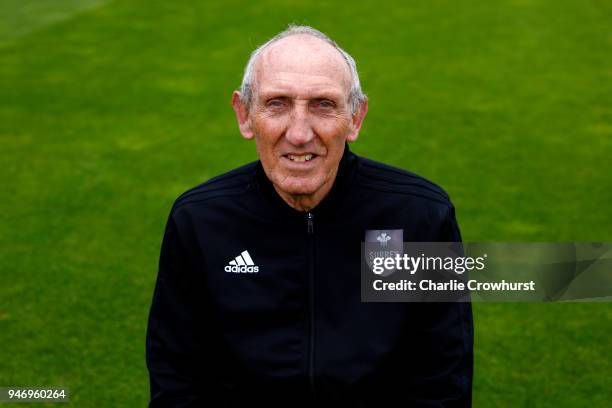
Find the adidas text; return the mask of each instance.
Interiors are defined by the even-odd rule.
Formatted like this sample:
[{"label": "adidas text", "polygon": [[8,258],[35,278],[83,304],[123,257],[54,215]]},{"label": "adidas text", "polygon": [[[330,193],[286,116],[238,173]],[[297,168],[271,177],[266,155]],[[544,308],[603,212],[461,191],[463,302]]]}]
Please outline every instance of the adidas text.
[{"label": "adidas text", "polygon": [[227,272],[242,273],[255,273],[259,271],[259,270],[258,266],[248,266],[244,265],[242,266],[232,265],[234,266],[227,265],[225,268],[226,273]]}]

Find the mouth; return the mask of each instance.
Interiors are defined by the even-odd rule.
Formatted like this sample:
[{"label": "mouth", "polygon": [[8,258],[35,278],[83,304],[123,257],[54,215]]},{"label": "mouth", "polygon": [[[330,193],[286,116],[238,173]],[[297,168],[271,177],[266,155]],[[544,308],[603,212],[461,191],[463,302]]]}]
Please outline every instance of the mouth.
[{"label": "mouth", "polygon": [[304,163],[309,162],[319,157],[315,154],[309,153],[305,153],[307,154],[287,154],[283,155],[283,157],[295,163]]}]

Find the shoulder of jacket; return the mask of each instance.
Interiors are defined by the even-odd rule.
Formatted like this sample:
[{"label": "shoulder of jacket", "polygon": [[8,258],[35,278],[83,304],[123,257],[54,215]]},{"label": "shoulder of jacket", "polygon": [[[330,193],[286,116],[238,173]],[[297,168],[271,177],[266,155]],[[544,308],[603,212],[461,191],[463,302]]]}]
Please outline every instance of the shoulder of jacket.
[{"label": "shoulder of jacket", "polygon": [[183,206],[197,202],[203,202],[214,198],[230,196],[247,192],[253,183],[258,161],[254,161],[208,180],[182,193],[175,201],[172,209],[173,213]]},{"label": "shoulder of jacket", "polygon": [[364,188],[392,194],[400,194],[413,196],[417,197],[449,206],[452,206],[449,196],[443,188],[429,180],[412,172],[369,159],[358,156],[358,175],[359,185]]}]

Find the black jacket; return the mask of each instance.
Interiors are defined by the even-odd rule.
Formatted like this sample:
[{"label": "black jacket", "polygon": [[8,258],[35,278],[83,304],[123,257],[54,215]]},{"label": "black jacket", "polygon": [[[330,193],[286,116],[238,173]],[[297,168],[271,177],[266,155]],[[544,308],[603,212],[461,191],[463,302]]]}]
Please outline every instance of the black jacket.
[{"label": "black jacket", "polygon": [[360,252],[365,230],[403,229],[404,241],[432,241],[455,242],[461,240],[452,205],[444,190],[418,176],[355,155],[346,149],[336,179],[328,196],[308,214],[292,209],[280,198],[265,175],[260,162],[251,163],[189,190],[176,200],[168,220],[162,246],[158,277],[151,308],[147,337],[147,361],[151,383],[151,407],[231,406],[440,407],[467,407],[471,405],[473,327],[470,303],[361,303],[360,298]]}]

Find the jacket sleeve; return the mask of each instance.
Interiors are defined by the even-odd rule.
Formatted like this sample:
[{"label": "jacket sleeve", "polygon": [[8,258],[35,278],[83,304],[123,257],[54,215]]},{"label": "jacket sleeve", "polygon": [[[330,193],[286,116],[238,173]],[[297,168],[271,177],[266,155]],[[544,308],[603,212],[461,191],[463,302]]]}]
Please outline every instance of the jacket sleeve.
[{"label": "jacket sleeve", "polygon": [[440,232],[438,242],[462,242],[462,239],[458,224],[456,219],[454,206],[450,205],[448,208],[448,210],[444,216],[441,225]]},{"label": "jacket sleeve", "polygon": [[[470,302],[438,302],[415,304],[419,315],[414,327],[415,333],[412,346],[414,354],[413,364],[418,367],[412,383],[415,387],[412,393],[415,397],[413,403],[414,407],[459,408],[471,407],[472,397],[473,362],[473,322]],[[461,242],[461,236],[455,216],[455,209],[451,205],[443,216],[438,239],[439,242]]]},{"label": "jacket sleeve", "polygon": [[171,214],[167,223],[161,249],[158,274],[148,321],[146,348],[147,365],[150,376],[150,388],[151,394],[150,407],[182,407],[201,406],[202,378],[201,350],[202,346],[198,313],[200,309],[198,291],[202,291],[201,285],[197,282],[196,265],[195,259],[181,239],[174,215]]}]

